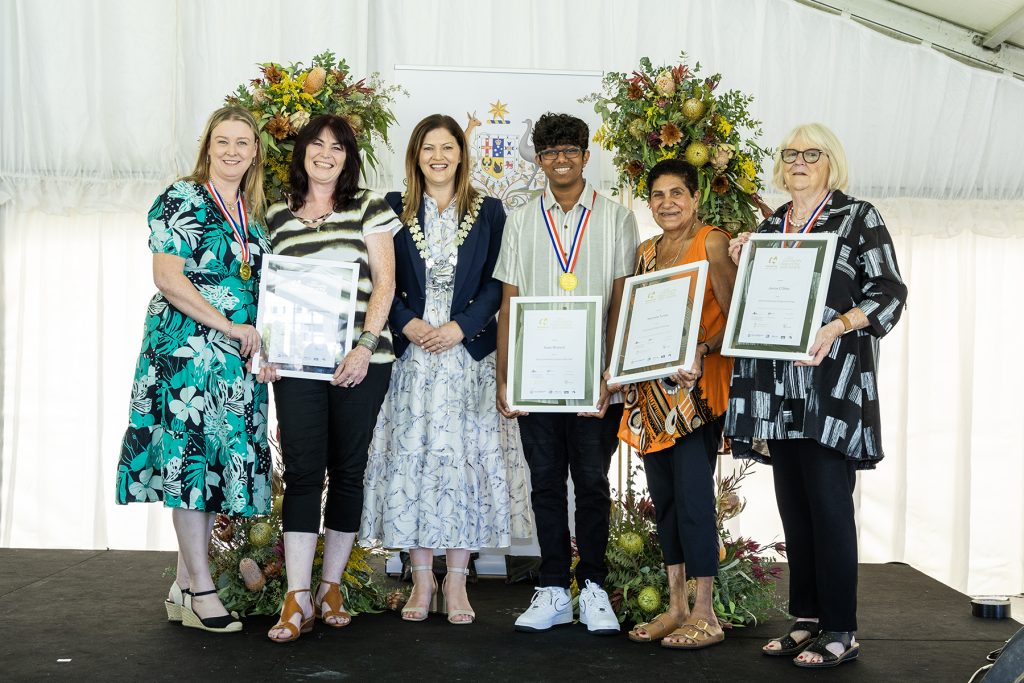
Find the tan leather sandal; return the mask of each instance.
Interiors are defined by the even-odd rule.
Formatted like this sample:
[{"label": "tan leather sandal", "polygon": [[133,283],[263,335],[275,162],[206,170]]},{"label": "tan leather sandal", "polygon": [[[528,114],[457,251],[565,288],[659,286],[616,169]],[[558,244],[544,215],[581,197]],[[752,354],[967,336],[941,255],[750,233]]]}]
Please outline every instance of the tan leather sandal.
[{"label": "tan leather sandal", "polygon": [[[668,612],[663,612],[655,617],[649,622],[638,624],[628,633],[629,639],[635,642],[645,643],[659,640],[670,634],[681,626]],[[646,632],[644,634],[639,634],[640,629]]]},{"label": "tan leather sandal", "polygon": [[[334,628],[343,628],[351,623],[351,614],[345,610],[339,583],[321,580],[321,584],[329,587],[317,604],[314,605],[314,616],[321,619],[327,625]],[[327,609],[322,609],[323,604],[327,604]],[[337,621],[328,621],[328,619],[336,619]]]},{"label": "tan leather sandal", "polygon": [[[295,625],[291,620],[294,615],[305,616],[295,597],[296,594],[303,592],[309,593],[310,589],[299,589],[286,593],[282,612],[279,620],[268,632],[268,638],[272,641],[278,643],[291,642],[298,639],[301,634],[312,632],[313,628],[314,616],[303,618],[299,626]],[[285,637],[274,637],[269,634],[275,630],[287,630],[290,634]]]},{"label": "tan leather sandal", "polygon": [[666,636],[666,638],[685,638],[688,642],[676,642],[662,639],[661,646],[666,648],[673,649],[693,650],[706,648],[724,641],[724,631],[716,634],[711,633],[711,624],[702,618],[694,623],[685,623],[676,630]]},{"label": "tan leather sandal", "polygon": [[[446,574],[442,587],[443,602],[441,611],[447,614],[447,618],[448,622],[454,625],[467,625],[473,623],[476,615],[473,610],[456,609],[450,610],[447,607],[447,598],[445,590],[448,576]],[[450,567],[447,570],[448,573],[457,573],[466,575],[467,579],[470,573],[468,568]],[[461,617],[470,617],[464,620],[456,620],[452,617]]]},{"label": "tan leather sandal", "polygon": [[[418,622],[426,620],[430,612],[436,612],[438,604],[438,594],[436,578],[433,575],[433,567],[430,565],[419,565],[410,567],[410,572],[427,571],[431,573],[432,591],[428,608],[412,606],[411,608],[408,604],[402,608],[401,613],[402,620]],[[409,595],[411,600],[412,594]]]}]

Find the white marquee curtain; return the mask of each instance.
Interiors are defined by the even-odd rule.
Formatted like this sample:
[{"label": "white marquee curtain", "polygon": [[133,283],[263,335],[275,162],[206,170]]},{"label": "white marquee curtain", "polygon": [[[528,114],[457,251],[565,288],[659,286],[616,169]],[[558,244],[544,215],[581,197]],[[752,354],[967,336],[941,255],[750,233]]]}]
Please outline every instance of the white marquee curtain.
[{"label": "white marquee curtain", "polygon": [[[905,44],[789,0],[527,1],[509,4],[466,0],[310,1],[285,6],[271,1],[0,0],[0,223],[2,367],[0,458],[0,546],[172,548],[168,516],[155,506],[113,506],[115,464],[145,303],[151,292],[144,212],[160,188],[192,165],[200,125],[226,94],[255,74],[258,61],[304,61],[327,48],[346,58],[354,73],[380,72],[390,81],[396,64],[630,71],[641,56],[669,63],[684,49],[710,73],[724,73],[724,86],[750,92],[769,147],[794,123],[819,119],[834,128],[847,146],[853,172],[852,194],[875,199],[890,226],[911,294],[904,321],[882,345],[881,376],[886,462],[860,479],[859,512],[863,561],[904,561],[959,589],[974,593],[1019,592],[1024,588],[1024,426],[1019,407],[1024,365],[1010,356],[1024,325],[1008,303],[1024,287],[1024,139],[1018,128],[1024,109],[1024,82],[969,68],[923,47]],[[768,472],[761,469],[743,491],[749,503],[736,532],[766,540],[781,535]]]}]

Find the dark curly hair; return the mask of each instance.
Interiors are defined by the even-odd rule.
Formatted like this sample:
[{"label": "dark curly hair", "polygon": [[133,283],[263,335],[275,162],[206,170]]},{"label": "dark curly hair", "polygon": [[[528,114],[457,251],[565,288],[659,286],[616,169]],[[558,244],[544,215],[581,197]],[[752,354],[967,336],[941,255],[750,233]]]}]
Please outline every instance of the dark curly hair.
[{"label": "dark curly hair", "polygon": [[588,147],[589,137],[589,127],[582,119],[566,114],[559,114],[547,112],[536,121],[532,134],[532,139],[535,149],[539,152],[560,145],[574,145],[585,151]]},{"label": "dark curly hair", "polygon": [[336,115],[321,115],[313,118],[303,127],[296,138],[289,173],[289,208],[294,211],[300,210],[305,203],[309,185],[309,179],[304,165],[307,147],[319,136],[324,129],[329,129],[345,151],[345,159],[341,173],[337,180],[334,193],[334,210],[338,211],[344,209],[352,200],[359,189],[358,184],[361,167],[359,151],[353,130],[344,118]]},{"label": "dark curly hair", "polygon": [[678,177],[689,192],[694,195],[699,189],[697,168],[683,159],[671,158],[660,161],[652,167],[647,176],[647,187],[648,197],[655,181],[662,176],[667,175]]}]

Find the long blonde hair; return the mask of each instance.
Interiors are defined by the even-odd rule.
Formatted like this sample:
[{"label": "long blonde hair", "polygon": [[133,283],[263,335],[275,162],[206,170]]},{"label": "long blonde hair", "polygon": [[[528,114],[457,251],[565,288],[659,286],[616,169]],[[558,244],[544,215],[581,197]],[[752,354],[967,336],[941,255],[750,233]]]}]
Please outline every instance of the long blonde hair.
[{"label": "long blonde hair", "polygon": [[263,147],[260,143],[259,128],[252,114],[247,110],[238,106],[225,106],[212,113],[207,122],[201,138],[196,164],[191,174],[183,179],[204,185],[210,178],[210,170],[209,147],[213,131],[218,125],[226,121],[239,121],[248,125],[252,130],[256,147],[256,156],[254,165],[247,169],[242,180],[242,184],[247,210],[252,217],[262,221],[264,217],[266,200],[263,187],[264,178],[263,169],[265,155]]},{"label": "long blonde hair", "polygon": [[467,213],[478,192],[470,183],[470,164],[468,146],[464,132],[457,122],[450,116],[441,114],[433,114],[420,121],[412,132],[405,156],[405,169],[407,188],[403,210],[400,218],[403,223],[407,223],[416,216],[421,205],[425,182],[422,171],[419,166],[419,154],[426,135],[435,129],[444,129],[453,136],[460,149],[460,161],[455,173],[454,182],[454,195],[457,213],[461,217]]}]

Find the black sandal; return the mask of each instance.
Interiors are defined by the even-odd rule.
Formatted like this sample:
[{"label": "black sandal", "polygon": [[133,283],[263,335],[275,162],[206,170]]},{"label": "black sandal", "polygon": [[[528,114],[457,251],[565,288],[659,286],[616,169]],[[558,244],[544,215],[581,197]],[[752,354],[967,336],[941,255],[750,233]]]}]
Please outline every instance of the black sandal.
[{"label": "black sandal", "polygon": [[[859,656],[860,644],[854,642],[854,632],[821,631],[817,637],[804,651],[820,655],[823,661],[818,662],[804,662],[794,659],[793,661],[796,666],[806,668],[829,668],[837,666],[843,662],[855,659]],[[845,648],[843,653],[837,655],[827,648],[828,644],[838,642]]]},{"label": "black sandal", "polygon": [[[817,637],[821,630],[818,622],[802,620],[798,619],[789,629],[786,635],[776,638],[771,639],[771,641],[777,641],[781,646],[779,650],[767,650],[762,647],[762,653],[769,656],[787,656],[799,654]],[[797,631],[807,631],[810,635],[804,639],[798,642],[791,635]]]},{"label": "black sandal", "polygon": [[193,597],[217,593],[216,589],[195,593],[187,589],[182,591],[183,603],[181,609],[182,624],[187,627],[195,628],[214,633],[228,633],[242,631],[243,624],[231,613],[215,617],[201,618],[193,611],[192,602]]}]

